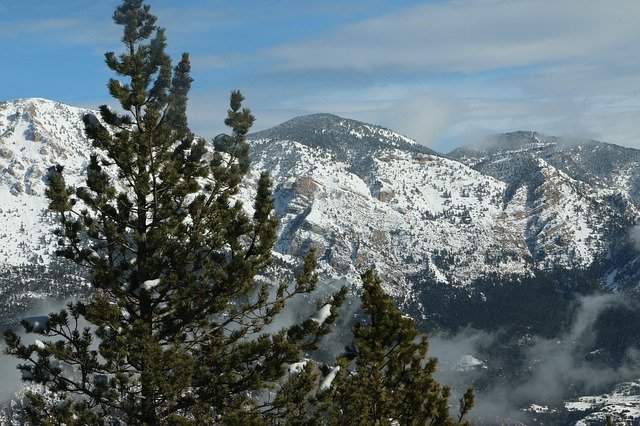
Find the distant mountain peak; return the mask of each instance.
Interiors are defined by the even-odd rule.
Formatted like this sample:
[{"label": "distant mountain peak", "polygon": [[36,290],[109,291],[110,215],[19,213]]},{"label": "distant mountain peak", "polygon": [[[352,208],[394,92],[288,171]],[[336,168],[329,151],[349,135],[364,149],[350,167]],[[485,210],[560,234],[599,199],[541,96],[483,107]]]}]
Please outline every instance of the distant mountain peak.
[{"label": "distant mountain peak", "polygon": [[22,107],[45,108],[62,108],[81,109],[74,106],[57,101],[52,100],[44,98],[36,97],[28,97],[24,98],[19,98],[17,99],[0,101],[0,108],[4,109],[8,107]]},{"label": "distant mountain peak", "polygon": [[295,141],[311,148],[318,148],[330,151],[337,160],[349,163],[359,162],[383,151],[394,150],[398,149],[416,153],[424,153],[435,154],[435,152],[419,144],[414,140],[381,126],[370,124],[328,113],[318,113],[293,118],[272,128],[251,134],[248,139],[255,142],[263,140]]},{"label": "distant mountain peak", "polygon": [[[315,113],[312,114],[295,117],[284,122],[269,129],[257,132],[251,135],[251,139],[257,139],[265,137],[270,138],[276,133],[279,137],[289,134],[294,134],[301,130],[308,132],[318,132],[325,133],[338,131],[342,133],[346,129],[366,129],[372,132],[379,130],[384,130],[402,137],[404,137],[388,129],[375,125],[362,122],[357,120],[346,118],[330,113]],[[407,142],[414,143],[410,138],[405,138]]]},{"label": "distant mountain peak", "polygon": [[476,155],[479,153],[492,154],[498,152],[518,151],[532,149],[537,150],[543,147],[555,146],[559,142],[559,138],[552,136],[548,136],[535,131],[523,130],[520,130],[483,138],[469,145],[454,149],[448,156],[456,158],[468,155]]},{"label": "distant mountain peak", "polygon": [[[302,121],[311,120],[351,120],[342,117],[335,114],[329,113],[312,113],[314,114],[309,114],[295,117],[287,121],[288,122]],[[355,119],[351,121],[356,121]]]}]

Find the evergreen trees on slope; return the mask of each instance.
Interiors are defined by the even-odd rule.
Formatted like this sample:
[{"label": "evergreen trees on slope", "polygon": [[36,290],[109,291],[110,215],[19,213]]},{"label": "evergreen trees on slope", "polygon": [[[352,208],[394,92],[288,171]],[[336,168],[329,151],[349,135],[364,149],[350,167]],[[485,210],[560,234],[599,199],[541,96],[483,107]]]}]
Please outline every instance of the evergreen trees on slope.
[{"label": "evergreen trees on slope", "polygon": [[[252,217],[234,199],[250,162],[245,137],[254,120],[239,92],[232,92],[226,122],[232,134],[215,140],[213,153],[189,131],[186,116],[187,97],[191,84],[189,58],[185,53],[174,69],[167,54],[164,33],[142,0],[124,0],[114,13],[114,21],[123,27],[124,54],[106,53],[106,64],[127,82],[111,79],[107,87],[126,113],[119,114],[102,105],[100,117],[84,116],[86,132],[95,150],[87,169],[86,186],[74,189],[66,185],[62,166],[50,170],[48,195],[51,209],[60,215],[59,254],[89,268],[95,293],[89,301],[69,304],[69,309],[23,324],[27,332],[49,338],[26,345],[16,333],[5,332],[7,352],[24,361],[19,367],[25,380],[44,385],[55,395],[55,405],[35,393],[27,393],[26,420],[33,424],[263,424],[267,423],[402,424],[453,424],[448,411],[449,392],[432,378],[436,360],[426,360],[427,340],[416,331],[414,322],[400,313],[371,272],[364,275],[364,309],[371,323],[355,327],[356,351],[355,371],[349,373],[346,360],[334,384],[326,377],[318,391],[319,375],[313,361],[296,373],[287,368],[300,360],[301,351],[312,351],[333,322],[346,291],[340,290],[323,309],[322,318],[313,318],[275,333],[264,332],[291,297],[314,290],[316,282],[314,252],[308,255],[294,285],[281,284],[274,289],[260,274],[270,263],[276,232],[269,178],[263,173],[258,182]],[[474,403],[471,391],[461,401],[461,420]]]},{"label": "evergreen trees on slope", "polygon": [[111,52],[106,54],[107,66],[128,81],[110,79],[108,88],[126,113],[119,114],[102,105],[100,109],[102,122],[92,115],[85,116],[86,133],[95,149],[87,169],[86,187],[67,187],[61,166],[51,171],[47,194],[51,209],[60,215],[59,253],[89,268],[95,296],[87,302],[70,303],[69,309],[50,315],[45,324],[23,324],[28,331],[51,339],[24,345],[17,334],[8,332],[5,337],[9,353],[25,361],[19,367],[26,380],[44,384],[62,396],[64,402],[47,408],[42,397],[31,393],[27,419],[33,424],[157,424],[229,422],[250,423],[287,416],[285,386],[276,400],[264,396],[285,374],[286,364],[298,361],[301,349],[312,349],[321,335],[327,332],[339,303],[333,303],[330,317],[321,324],[309,320],[291,334],[284,330],[270,335],[262,332],[293,295],[311,292],[316,285],[312,252],[294,285],[281,284],[273,292],[268,282],[259,282],[255,276],[269,264],[276,235],[276,225],[268,175],[260,176],[252,217],[234,199],[250,161],[245,137],[255,118],[248,109],[242,107],[243,95],[232,91],[226,124],[232,129],[231,135],[220,139],[212,153],[189,130],[186,117],[187,96],[191,84],[189,58],[186,53],[172,70],[163,29],[155,27],[156,18],[141,0],[124,0],[114,13],[114,22],[123,27],[124,52],[118,56]]}]

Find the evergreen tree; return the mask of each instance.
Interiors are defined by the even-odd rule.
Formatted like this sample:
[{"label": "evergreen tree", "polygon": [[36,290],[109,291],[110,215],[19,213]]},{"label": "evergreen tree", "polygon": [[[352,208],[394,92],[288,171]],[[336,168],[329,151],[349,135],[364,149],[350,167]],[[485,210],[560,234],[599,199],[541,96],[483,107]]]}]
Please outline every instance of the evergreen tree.
[{"label": "evergreen tree", "polygon": [[[24,361],[19,367],[25,379],[46,385],[63,401],[49,408],[41,396],[29,394],[28,420],[35,424],[169,424],[252,423],[286,421],[293,401],[301,396],[291,384],[279,385],[288,364],[299,360],[301,350],[314,348],[333,320],[344,291],[335,299],[330,317],[321,324],[309,320],[292,329],[266,335],[263,331],[292,296],[313,291],[316,281],[313,252],[306,259],[295,284],[281,284],[275,289],[255,276],[270,264],[276,229],[269,178],[263,173],[258,182],[252,217],[235,198],[250,162],[246,135],[255,119],[249,110],[242,107],[243,95],[232,91],[226,123],[232,134],[216,138],[213,151],[189,131],[186,115],[187,96],[191,85],[189,58],[186,53],[172,69],[163,29],[155,26],[156,18],[141,0],[124,0],[112,17],[123,29],[123,54],[106,53],[106,65],[124,80],[111,79],[108,84],[109,93],[118,100],[124,113],[117,113],[105,106],[100,107],[101,120],[91,114],[84,117],[86,133],[95,150],[87,167],[86,186],[75,189],[66,185],[62,167],[51,169],[47,193],[51,209],[60,216],[59,254],[89,268],[95,293],[89,301],[70,304],[67,310],[51,314],[45,324],[24,323],[27,332],[45,336],[51,339],[24,345],[16,333],[6,332],[7,352]],[[309,369],[291,378],[301,384],[313,380],[313,371]],[[274,399],[268,391],[278,385],[281,389]]]},{"label": "evergreen tree", "polygon": [[[433,377],[437,362],[436,358],[427,358],[428,343],[427,336],[418,332],[413,319],[402,314],[393,301],[382,289],[380,281],[371,270],[362,275],[363,285],[362,308],[367,320],[366,324],[358,323],[353,327],[354,345],[349,356],[342,359],[340,373],[333,383],[331,395],[327,403],[330,424],[389,425],[393,424],[408,425],[451,425],[461,423],[473,406],[473,390],[469,388],[460,401],[460,413],[457,419],[451,417],[449,411],[450,388],[441,386]],[[350,366],[349,359],[353,360],[356,366]]]}]

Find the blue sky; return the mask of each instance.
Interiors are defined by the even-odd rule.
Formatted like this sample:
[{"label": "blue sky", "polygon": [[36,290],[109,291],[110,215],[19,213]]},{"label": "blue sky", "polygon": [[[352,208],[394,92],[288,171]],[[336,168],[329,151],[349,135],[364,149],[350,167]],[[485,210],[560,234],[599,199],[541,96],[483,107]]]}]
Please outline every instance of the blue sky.
[{"label": "blue sky", "polygon": [[[166,28],[170,52],[175,59],[185,50],[191,54],[194,81],[189,108],[191,126],[198,134],[209,137],[225,130],[222,122],[230,89],[241,89],[258,119],[254,129],[265,129],[300,114],[328,112],[389,127],[439,151],[475,142],[488,134],[523,129],[564,136],[587,137],[640,148],[640,14],[640,2],[629,0],[451,0],[418,1],[378,0],[325,1],[193,0],[188,2],[149,0],[153,13],[159,16],[158,24]],[[112,76],[102,60],[106,50],[120,51],[120,30],[110,20],[117,1],[51,0],[0,1],[0,40],[3,60],[0,64],[0,99],[40,97],[93,108],[102,103],[114,104],[106,92],[106,80]]]}]

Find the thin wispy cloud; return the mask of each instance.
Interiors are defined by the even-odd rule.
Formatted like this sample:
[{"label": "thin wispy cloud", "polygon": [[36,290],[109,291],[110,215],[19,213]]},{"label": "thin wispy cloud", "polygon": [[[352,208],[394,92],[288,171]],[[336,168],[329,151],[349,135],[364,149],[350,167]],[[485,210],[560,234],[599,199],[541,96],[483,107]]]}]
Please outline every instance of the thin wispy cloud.
[{"label": "thin wispy cloud", "polygon": [[[320,37],[311,37],[268,49],[267,54],[274,60],[273,69],[294,79],[310,74],[336,75],[336,81],[326,88],[334,93],[344,89],[342,101],[346,110],[354,102],[353,91],[376,93],[381,80],[396,88],[394,97],[372,99],[372,94],[366,95],[369,102],[389,101],[377,111],[385,124],[426,144],[447,150],[483,131],[501,132],[524,129],[556,134],[592,137],[629,146],[640,146],[640,124],[634,119],[640,112],[640,57],[635,54],[640,38],[635,17],[640,16],[640,3],[617,0],[605,3],[591,0],[473,0],[469,1],[444,1],[408,6],[395,12],[345,25]],[[395,105],[413,104],[394,119],[387,109],[389,102]],[[433,101],[420,103],[414,100],[432,98],[432,92],[439,92],[439,100],[448,106],[443,110]],[[352,113],[352,118],[362,119],[376,116],[370,110]],[[353,77],[348,84],[340,85],[344,75]],[[425,123],[431,130],[417,129],[416,123]],[[331,102],[340,109],[340,100],[335,96]]]},{"label": "thin wispy cloud", "polygon": [[190,61],[193,69],[200,71],[209,71],[219,69],[235,67],[244,63],[251,59],[250,56],[239,54],[233,54],[229,55],[190,55]]},{"label": "thin wispy cloud", "polygon": [[12,39],[14,44],[11,48],[16,48],[23,43],[40,43],[44,45],[49,45],[53,44],[72,47],[79,45],[114,45],[118,43],[120,36],[120,32],[112,23],[113,6],[105,2],[88,4],[79,0],[68,0],[63,3],[34,0],[28,3],[16,2],[4,2],[4,10],[0,9],[0,39]]},{"label": "thin wispy cloud", "polygon": [[26,35],[54,31],[66,31],[74,29],[79,23],[77,19],[63,18],[47,18],[43,19],[27,19],[10,22],[4,22],[4,26],[0,28],[0,36],[5,37],[20,37]]},{"label": "thin wispy cloud", "polygon": [[640,372],[637,349],[629,343],[618,366],[605,366],[589,357],[593,350],[601,347],[596,342],[598,334],[597,325],[602,315],[613,309],[637,309],[620,295],[608,294],[594,294],[589,296],[580,296],[576,299],[571,322],[563,332],[551,339],[533,335],[531,339],[521,339],[518,344],[520,353],[511,360],[513,367],[521,371],[505,380],[501,375],[502,366],[494,357],[487,357],[485,350],[500,344],[505,335],[505,331],[489,332],[469,329],[450,335],[436,333],[430,336],[430,355],[438,357],[440,361],[435,375],[440,382],[451,385],[454,392],[460,394],[476,380],[486,375],[485,368],[461,369],[459,362],[466,355],[471,355],[485,364],[490,369],[498,368],[491,372],[493,380],[476,389],[476,405],[471,414],[472,421],[482,424],[536,424],[532,414],[522,410],[533,404],[549,404],[552,408],[562,407],[564,401],[574,398],[577,392],[587,393],[611,388],[614,384],[637,378]]},{"label": "thin wispy cloud", "polygon": [[591,0],[568,0],[562,1],[532,0],[477,0],[441,2],[409,7],[397,13],[348,25],[328,35],[278,47],[271,50],[272,55],[282,60],[281,67],[294,69],[341,68],[369,71],[391,68],[401,71],[450,72],[475,72],[506,67],[528,66],[551,61],[566,61],[595,54],[616,57],[621,54],[614,48],[630,47],[640,41],[636,18],[640,12],[640,3],[616,0],[605,3]]}]

